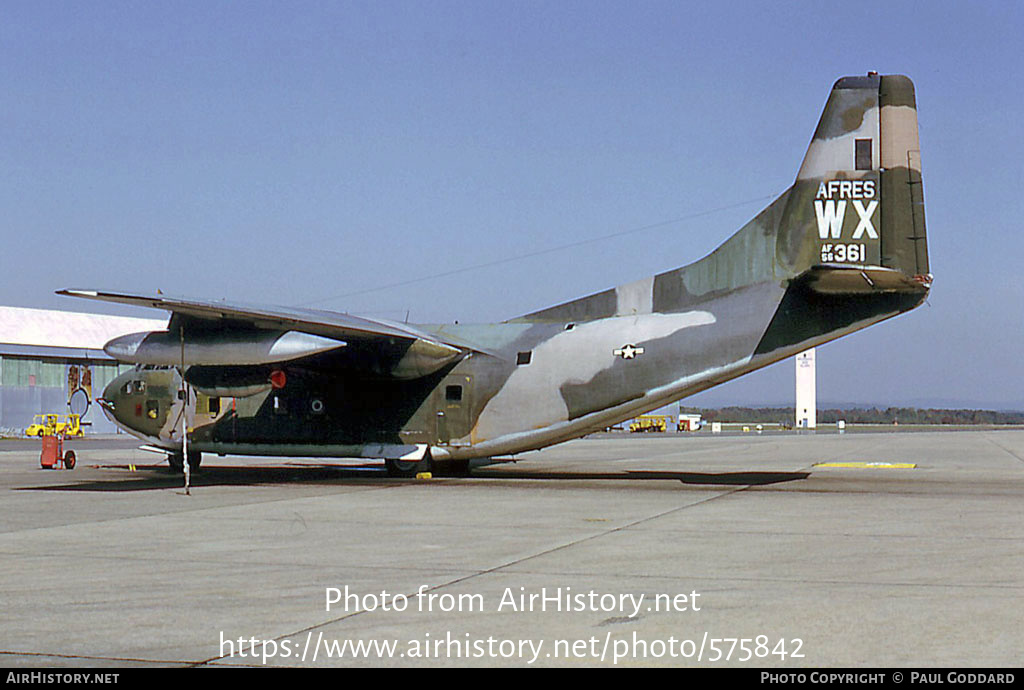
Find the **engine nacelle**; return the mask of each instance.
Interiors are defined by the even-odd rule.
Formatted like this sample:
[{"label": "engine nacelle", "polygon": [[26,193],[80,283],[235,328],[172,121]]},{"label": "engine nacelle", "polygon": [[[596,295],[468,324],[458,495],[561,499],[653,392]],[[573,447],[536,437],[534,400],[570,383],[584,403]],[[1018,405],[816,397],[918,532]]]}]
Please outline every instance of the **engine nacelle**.
[{"label": "engine nacelle", "polygon": [[122,362],[163,366],[185,365],[218,366],[271,364],[295,359],[347,346],[346,342],[296,331],[240,330],[186,332],[183,343],[179,334],[163,331],[143,332],[121,336],[110,341],[104,347],[104,352]]}]

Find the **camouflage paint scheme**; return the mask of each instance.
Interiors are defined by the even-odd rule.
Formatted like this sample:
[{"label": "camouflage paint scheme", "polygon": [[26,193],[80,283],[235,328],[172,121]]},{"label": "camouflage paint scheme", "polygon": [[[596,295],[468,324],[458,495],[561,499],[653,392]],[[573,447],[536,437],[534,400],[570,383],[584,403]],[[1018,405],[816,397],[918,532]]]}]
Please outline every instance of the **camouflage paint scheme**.
[{"label": "camouflage paint scheme", "polygon": [[930,288],[914,86],[908,77],[871,75],[837,80],[794,184],[715,251],[690,265],[496,324],[411,326],[329,312],[68,290],[61,294],[161,308],[172,312],[167,332],[127,336],[108,343],[108,353],[141,366],[113,381],[104,393],[104,410],[123,428],[172,453],[181,451],[180,368],[196,394],[188,398],[189,450],[211,453],[377,457],[414,462],[410,467],[520,453],[572,439],[630,418],[907,311],[922,303]]}]

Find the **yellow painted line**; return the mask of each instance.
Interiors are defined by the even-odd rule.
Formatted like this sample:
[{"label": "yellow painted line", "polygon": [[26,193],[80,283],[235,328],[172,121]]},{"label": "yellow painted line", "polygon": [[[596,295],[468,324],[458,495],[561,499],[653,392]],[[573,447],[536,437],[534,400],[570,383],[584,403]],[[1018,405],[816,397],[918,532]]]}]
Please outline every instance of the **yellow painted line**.
[{"label": "yellow painted line", "polygon": [[912,469],[918,466],[913,463],[870,462],[826,462],[824,463],[817,463],[812,467],[839,468],[870,469]]}]

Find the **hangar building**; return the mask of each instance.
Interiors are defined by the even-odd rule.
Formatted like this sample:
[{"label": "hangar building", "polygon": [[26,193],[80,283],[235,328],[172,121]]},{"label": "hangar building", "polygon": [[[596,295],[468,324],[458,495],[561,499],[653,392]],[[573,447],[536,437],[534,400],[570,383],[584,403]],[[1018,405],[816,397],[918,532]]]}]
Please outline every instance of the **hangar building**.
[{"label": "hangar building", "polygon": [[0,433],[19,436],[37,414],[79,412],[86,409],[82,422],[92,423],[85,428],[86,433],[111,433],[117,430],[94,402],[111,380],[132,366],[119,364],[103,352],[103,345],[112,338],[128,333],[166,329],[166,320],[159,320],[47,310],[0,306]]}]

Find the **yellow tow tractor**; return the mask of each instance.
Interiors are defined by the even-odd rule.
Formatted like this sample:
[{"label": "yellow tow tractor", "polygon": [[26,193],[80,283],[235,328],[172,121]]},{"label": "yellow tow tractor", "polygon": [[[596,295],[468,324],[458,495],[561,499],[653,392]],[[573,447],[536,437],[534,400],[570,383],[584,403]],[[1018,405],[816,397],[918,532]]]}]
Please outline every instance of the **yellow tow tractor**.
[{"label": "yellow tow tractor", "polygon": [[636,433],[639,432],[665,432],[672,417],[668,415],[641,415],[633,420],[629,427],[630,432]]},{"label": "yellow tow tractor", "polygon": [[80,437],[84,436],[80,415],[76,414],[61,415],[57,414],[40,414],[34,416],[34,423],[26,428],[26,435],[41,437],[62,434],[69,437]]}]

